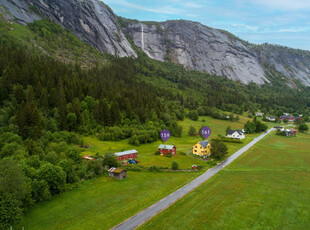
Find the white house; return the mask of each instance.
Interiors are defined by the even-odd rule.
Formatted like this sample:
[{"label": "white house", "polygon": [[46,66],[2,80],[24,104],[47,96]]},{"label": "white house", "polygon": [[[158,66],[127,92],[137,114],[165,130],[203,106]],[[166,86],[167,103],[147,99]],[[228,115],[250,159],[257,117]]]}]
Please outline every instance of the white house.
[{"label": "white house", "polygon": [[284,131],[285,130],[283,126],[276,127],[275,125],[274,130],[277,131]]},{"label": "white house", "polygon": [[260,112],[256,112],[255,115],[256,117],[260,117],[264,116],[264,113]]},{"label": "white house", "polygon": [[272,116],[267,116],[266,119],[270,121],[274,121],[272,122],[276,121],[276,117]]},{"label": "white house", "polygon": [[232,138],[242,140],[240,139],[245,139],[245,133],[240,130],[231,130],[227,132],[227,136],[228,138]]}]

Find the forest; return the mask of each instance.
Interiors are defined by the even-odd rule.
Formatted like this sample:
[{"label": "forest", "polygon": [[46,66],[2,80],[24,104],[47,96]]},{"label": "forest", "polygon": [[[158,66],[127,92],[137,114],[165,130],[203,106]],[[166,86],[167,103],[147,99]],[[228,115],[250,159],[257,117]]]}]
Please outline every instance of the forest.
[{"label": "forest", "polygon": [[[275,114],[279,110],[309,114],[310,100],[309,88],[292,89],[277,78],[272,79],[273,85],[258,86],[254,84],[244,85],[225,78],[194,71],[188,71],[181,66],[170,63],[161,63],[150,59],[140,52],[138,59],[109,57],[105,63],[96,63],[90,68],[85,68],[79,63],[67,63],[45,53],[41,53],[33,47],[25,45],[11,36],[6,29],[1,27],[0,32],[0,176],[0,228],[4,229],[13,223],[17,223],[25,211],[35,204],[49,199],[54,195],[72,189],[84,180],[104,173],[103,165],[116,166],[116,161],[110,154],[98,153],[101,157],[99,161],[83,162],[78,145],[84,146],[81,136],[96,135],[101,140],[116,140],[127,139],[131,145],[138,145],[159,140],[159,132],[166,127],[174,137],[182,135],[182,128],[176,121],[189,117],[194,120],[200,115],[208,115],[218,119],[226,119],[226,114],[242,114],[246,112],[253,113],[260,110],[268,114]],[[69,32],[49,21],[44,20],[27,26],[35,35],[47,42]]]}]

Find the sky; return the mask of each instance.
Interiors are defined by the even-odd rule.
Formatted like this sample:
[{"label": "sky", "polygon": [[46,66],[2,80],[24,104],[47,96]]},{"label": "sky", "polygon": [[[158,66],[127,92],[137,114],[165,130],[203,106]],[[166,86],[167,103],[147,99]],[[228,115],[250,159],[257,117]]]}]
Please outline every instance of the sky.
[{"label": "sky", "polygon": [[117,15],[131,19],[136,19],[142,21],[160,21],[184,19],[199,22],[210,27],[227,30],[242,39],[250,42],[256,44],[268,43],[281,45],[299,49],[310,50],[310,0],[214,0],[198,0],[194,1],[178,0],[103,0],[104,3],[108,4]]}]

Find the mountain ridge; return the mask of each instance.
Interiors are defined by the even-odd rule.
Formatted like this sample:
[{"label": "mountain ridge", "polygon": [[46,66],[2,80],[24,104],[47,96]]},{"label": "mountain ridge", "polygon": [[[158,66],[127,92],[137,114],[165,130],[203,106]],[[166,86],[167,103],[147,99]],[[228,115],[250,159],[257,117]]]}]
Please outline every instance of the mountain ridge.
[{"label": "mountain ridge", "polygon": [[109,7],[99,0],[71,0],[67,1],[55,0],[32,0],[28,1],[22,0],[0,0],[0,11],[8,18],[24,25],[45,17],[71,31],[81,39],[102,52],[121,57],[138,57],[134,47],[142,49],[150,58],[161,61],[170,61],[174,63],[181,64],[187,68],[222,76],[247,84],[253,82],[259,85],[270,83],[269,75],[273,73],[265,66],[270,66],[280,73],[290,87],[297,88],[298,82],[305,86],[310,86],[310,52],[266,44],[260,45],[254,45],[245,41],[226,31],[212,28],[197,22],[182,20],[174,20],[162,22],[143,22],[117,17]]}]

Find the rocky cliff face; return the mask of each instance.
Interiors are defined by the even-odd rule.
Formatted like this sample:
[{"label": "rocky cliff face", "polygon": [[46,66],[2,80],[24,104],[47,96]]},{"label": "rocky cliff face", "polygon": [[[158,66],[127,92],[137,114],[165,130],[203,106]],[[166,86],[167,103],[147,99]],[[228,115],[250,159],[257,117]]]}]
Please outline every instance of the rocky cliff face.
[{"label": "rocky cliff face", "polygon": [[0,12],[9,18],[22,24],[26,24],[45,17],[72,31],[82,40],[103,52],[123,57],[138,57],[123,32],[140,48],[151,58],[161,61],[170,61],[183,65],[189,69],[194,69],[216,75],[225,76],[231,79],[240,81],[245,84],[252,82],[259,84],[271,83],[265,74],[265,64],[272,66],[285,77],[291,87],[297,86],[294,82],[299,81],[306,86],[310,86],[310,52],[306,51],[296,50],[278,46],[268,45],[255,46],[245,42],[226,32],[207,27],[198,23],[187,21],[169,21],[160,23],[154,22],[141,22],[129,20],[123,20],[120,27],[117,18],[107,6],[98,0],[0,0]]},{"label": "rocky cliff face", "polygon": [[153,24],[135,23],[130,23],[124,28],[124,32],[134,41],[135,45],[141,48],[149,57],[160,61],[169,60],[173,62],[182,64],[190,69],[195,69],[201,71],[205,71],[211,74],[222,76],[226,76],[234,80],[238,80],[246,84],[253,82],[259,84],[269,83],[269,80],[265,77],[264,70],[254,52],[252,52],[248,46],[238,39],[230,38],[228,34],[219,31],[202,25],[198,23],[187,21],[168,21],[166,22]]},{"label": "rocky cliff face", "polygon": [[306,51],[296,50],[278,46],[268,45],[254,46],[241,40],[226,32],[210,28],[195,22],[183,21],[169,21],[161,23],[145,23],[132,21],[124,25],[124,31],[134,42],[136,46],[141,48],[149,57],[160,61],[171,60],[172,62],[179,63],[189,68],[207,72],[215,75],[226,76],[233,80],[238,80],[246,84],[253,82],[259,84],[270,83],[265,74],[264,64],[266,63],[270,66],[274,66],[276,70],[285,76],[290,87],[294,85],[292,81],[298,80],[306,86],[310,86],[310,52]]},{"label": "rocky cliff face", "polygon": [[[100,51],[122,57],[128,56],[131,57],[137,57],[137,56],[117,23],[117,18],[109,8],[101,2],[97,0],[33,0],[0,0],[0,5],[4,6],[4,12],[10,19],[15,19],[20,23],[25,24],[41,18],[41,15],[55,22],[72,31],[82,40],[88,43]],[[39,14],[35,12],[38,10]]]},{"label": "rocky cliff face", "polygon": [[267,63],[269,66],[273,66],[276,70],[286,77],[289,85],[294,85],[292,81],[299,81],[304,85],[310,87],[310,52],[308,51],[298,50],[285,47],[265,44],[255,48],[257,56],[258,56],[261,64]]}]

